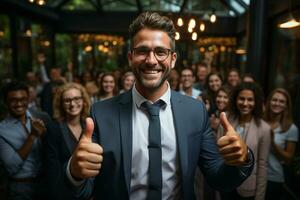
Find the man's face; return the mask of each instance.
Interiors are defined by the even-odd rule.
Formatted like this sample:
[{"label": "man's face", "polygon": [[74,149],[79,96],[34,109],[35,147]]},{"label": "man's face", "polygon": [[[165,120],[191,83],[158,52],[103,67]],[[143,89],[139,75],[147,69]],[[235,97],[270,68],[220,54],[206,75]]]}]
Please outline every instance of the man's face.
[{"label": "man's face", "polygon": [[197,76],[200,81],[205,81],[208,74],[207,68],[205,66],[199,65],[201,66],[198,66]]},{"label": "man's face", "polygon": [[[133,49],[138,49],[138,51],[132,51],[128,53],[128,57],[129,63],[136,77],[136,86],[144,91],[152,91],[156,90],[161,89],[167,78],[172,68],[174,68],[176,59],[176,53],[168,51],[168,55],[165,57],[166,49],[171,49],[171,42],[168,34],[162,31],[158,30],[142,29],[135,35],[133,39],[132,44]],[[164,60],[160,58],[165,58]]]},{"label": "man's face", "polygon": [[29,98],[28,93],[24,90],[15,90],[17,91],[12,91],[8,93],[7,98],[7,103],[9,111],[11,115],[17,118],[21,117],[26,114],[26,111],[28,106]]},{"label": "man's face", "polygon": [[184,69],[181,73],[181,81],[183,89],[188,89],[193,87],[193,84],[195,80],[195,78],[192,71],[188,69]]},{"label": "man's face", "polygon": [[233,86],[233,87],[237,86],[240,82],[240,78],[238,73],[235,71],[231,71],[228,75],[228,81],[229,85]]}]

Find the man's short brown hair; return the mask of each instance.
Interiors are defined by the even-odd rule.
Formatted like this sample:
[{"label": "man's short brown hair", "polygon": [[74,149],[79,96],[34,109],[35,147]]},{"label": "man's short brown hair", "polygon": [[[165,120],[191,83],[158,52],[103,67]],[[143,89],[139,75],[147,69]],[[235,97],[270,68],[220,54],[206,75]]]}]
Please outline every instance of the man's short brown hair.
[{"label": "man's short brown hair", "polygon": [[131,44],[130,44],[132,47],[132,41],[134,36],[141,30],[145,28],[156,30],[160,30],[167,33],[170,38],[171,42],[171,50],[175,51],[175,33],[176,31],[172,20],[169,18],[165,16],[161,16],[161,15],[155,12],[144,12],[139,15],[132,23],[129,27],[129,33]]}]

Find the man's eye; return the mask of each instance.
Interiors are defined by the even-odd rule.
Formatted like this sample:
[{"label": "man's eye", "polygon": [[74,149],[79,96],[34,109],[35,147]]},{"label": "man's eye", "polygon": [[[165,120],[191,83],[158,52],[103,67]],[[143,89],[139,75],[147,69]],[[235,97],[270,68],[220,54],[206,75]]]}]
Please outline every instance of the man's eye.
[{"label": "man's eye", "polygon": [[150,51],[147,49],[138,49],[136,50],[137,54],[146,54]]},{"label": "man's eye", "polygon": [[155,50],[155,53],[158,55],[166,55],[167,53],[167,51],[163,49],[159,49]]}]

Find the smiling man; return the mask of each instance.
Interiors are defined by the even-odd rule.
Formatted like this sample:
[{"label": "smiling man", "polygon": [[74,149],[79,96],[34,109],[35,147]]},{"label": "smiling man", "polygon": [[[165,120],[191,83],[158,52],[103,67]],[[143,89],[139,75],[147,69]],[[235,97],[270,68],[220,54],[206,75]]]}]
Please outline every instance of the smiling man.
[{"label": "smiling man", "polygon": [[173,23],[169,18],[161,16],[157,13],[146,12],[141,14],[134,20],[129,29],[131,44],[128,54],[128,61],[136,77],[136,81],[133,89],[109,100],[96,103],[92,106],[91,117],[86,120],[86,129],[72,157],[66,165],[66,178],[63,187],[67,188],[76,198],[87,199],[94,195],[94,200],[107,199],[155,200],[164,199],[183,199],[190,200],[195,198],[193,188],[195,171],[198,164],[203,173],[214,188],[222,190],[229,190],[238,186],[250,173],[253,166],[253,161],[251,151],[247,151],[247,147],[235,132],[223,114],[221,121],[228,133],[216,143],[209,123],[209,119],[203,103],[192,98],[180,94],[171,90],[167,80],[171,70],[175,65],[177,57],[175,50],[175,31]]},{"label": "smiling man", "polygon": [[17,82],[11,82],[4,86],[3,90],[4,102],[6,103],[9,112],[6,118],[0,122],[0,162],[3,163],[9,178],[9,199],[13,200],[16,199],[38,199],[37,195],[38,193],[38,178],[41,172],[42,160],[42,145],[41,141],[46,129],[43,121],[39,117],[45,121],[50,120],[49,116],[44,113],[30,112],[28,110],[29,96],[29,92],[28,88],[25,84]]}]

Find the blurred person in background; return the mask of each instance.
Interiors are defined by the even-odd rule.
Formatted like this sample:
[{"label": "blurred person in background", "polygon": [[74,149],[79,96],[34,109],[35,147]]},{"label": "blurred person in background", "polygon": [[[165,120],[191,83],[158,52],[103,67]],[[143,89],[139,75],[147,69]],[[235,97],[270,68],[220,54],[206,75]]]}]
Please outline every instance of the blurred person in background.
[{"label": "blurred person in background", "polygon": [[216,97],[216,92],[219,90],[223,83],[223,79],[221,75],[218,73],[210,73],[207,77],[206,82],[206,86],[207,84],[206,90],[204,90],[201,96],[203,101],[205,102],[209,115],[210,116],[216,112],[216,105],[215,101]]},{"label": "blurred person in background", "polygon": [[45,152],[45,164],[46,168],[48,199],[67,199],[69,195],[63,191],[65,190],[57,190],[57,184],[64,179],[64,175],[63,166],[66,161],[68,161],[73,152],[76,147],[85,128],[84,120],[89,114],[91,104],[89,95],[87,93],[84,87],[76,83],[68,83],[58,88],[58,89],[54,97],[54,117],[55,121],[47,125],[47,132],[45,140],[46,151]]},{"label": "blurred person in background", "polygon": [[230,69],[227,75],[227,79],[226,82],[227,80],[226,84],[230,87],[233,88],[237,86],[237,85],[241,83],[240,71],[239,73],[238,69],[234,68],[233,68],[231,69]]},{"label": "blurred person in background", "polygon": [[284,168],[290,164],[294,157],[296,148],[296,144],[298,140],[299,133],[297,128],[293,122],[292,113],[292,104],[291,99],[289,94],[286,90],[281,88],[277,88],[271,92],[267,99],[265,110],[264,118],[270,125],[273,131],[271,143],[271,152],[268,161],[268,181],[266,197],[267,200],[282,199],[283,195],[283,184],[288,180],[284,180],[286,176]]},{"label": "blurred person in background", "polygon": [[253,75],[249,73],[245,73],[247,74],[244,74],[242,78],[242,82],[255,83],[256,81]]},{"label": "blurred person in background", "polygon": [[93,103],[98,101],[102,101],[103,100],[108,99],[118,94],[118,90],[115,79],[114,75],[111,73],[107,72],[102,75],[101,80],[98,86],[99,90],[99,91],[94,97],[92,100]]},{"label": "blurred person in background", "polygon": [[230,88],[226,86],[223,86],[217,91],[216,96],[216,100],[215,98],[216,106],[216,111],[215,113],[211,115],[210,119],[212,128],[215,130],[217,130],[220,124],[219,116],[221,112],[227,112],[229,107],[230,102],[230,98],[231,90]]},{"label": "blurred person in background", "polygon": [[196,81],[194,85],[194,88],[199,90],[202,91],[205,89],[206,85],[206,79],[209,72],[208,71],[207,65],[204,63],[201,62],[196,64]]},{"label": "blurred person in background", "polygon": [[28,86],[23,83],[17,82],[10,82],[3,87],[3,99],[8,108],[8,114],[4,120],[0,122],[0,161],[4,166],[9,178],[8,188],[9,190],[9,199],[14,200],[25,199],[29,200],[38,199],[43,199],[42,194],[43,189],[39,188],[40,177],[42,172],[42,141],[46,131],[45,124],[49,123],[50,117],[44,113],[38,112],[31,112],[28,110],[29,96]]},{"label": "blurred person in background", "polygon": [[42,110],[46,112],[52,117],[53,117],[53,97],[57,87],[65,83],[66,82],[65,78],[61,75],[61,69],[56,67],[50,70],[50,75],[51,81],[45,84],[40,96],[41,98],[41,106]]},{"label": "blurred person in background", "polygon": [[195,77],[192,68],[185,68],[181,71],[180,78],[180,83],[182,87],[181,88],[180,93],[184,95],[190,96],[196,99],[201,95],[201,91],[194,88],[193,87],[194,81],[195,83]]},{"label": "blurred person in background", "polygon": [[[265,200],[265,195],[267,183],[267,165],[271,142],[271,127],[262,119],[263,115],[263,94],[262,90],[258,85],[251,83],[244,83],[237,86],[232,92],[230,100],[230,106],[228,114],[229,120],[239,135],[251,149],[254,154],[255,163],[254,168],[250,176],[235,190],[227,192],[221,192],[222,200],[241,200],[246,199],[261,200]],[[217,134],[217,138],[219,138],[223,135],[221,125]]]},{"label": "blurred person in background", "polygon": [[133,86],[135,81],[135,77],[133,73],[134,72],[129,71],[125,73],[124,73],[121,79],[122,89],[121,88],[120,93],[122,93],[130,90]]},{"label": "blurred person in background", "polygon": [[83,73],[81,77],[81,83],[85,88],[87,92],[91,98],[97,94],[99,90],[98,87],[97,81],[100,73],[97,73],[96,78],[95,76],[95,81],[94,79],[91,72],[90,71],[87,71],[83,72]]},{"label": "blurred person in background", "polygon": [[179,75],[178,71],[174,68],[173,68],[170,73],[168,77],[168,81],[170,85],[170,87],[172,90],[179,91],[180,85]]}]

